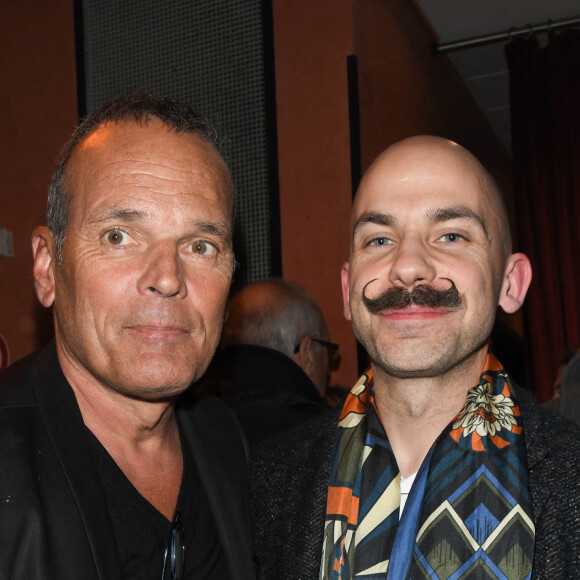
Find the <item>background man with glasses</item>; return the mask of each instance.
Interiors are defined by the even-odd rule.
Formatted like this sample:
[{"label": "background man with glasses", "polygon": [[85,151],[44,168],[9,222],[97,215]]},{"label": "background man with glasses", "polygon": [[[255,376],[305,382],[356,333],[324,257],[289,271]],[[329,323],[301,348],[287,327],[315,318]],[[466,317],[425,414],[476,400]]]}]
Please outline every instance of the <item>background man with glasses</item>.
[{"label": "background man with glasses", "polygon": [[269,278],[247,286],[235,295],[228,306],[228,313],[222,337],[222,349],[200,387],[205,391],[219,396],[229,404],[239,418],[251,445],[319,415],[330,407],[324,400],[331,372],[339,363],[338,345],[328,342],[328,333],[322,312],[312,297],[305,289],[279,278]]},{"label": "background man with glasses", "polygon": [[141,93],[113,101],[81,123],[61,152],[49,191],[47,227],[38,227],[32,235],[34,285],[41,304],[54,310],[55,341],[9,368],[0,376],[0,577],[15,579],[171,579],[198,578],[251,580],[253,572],[246,499],[246,457],[240,433],[229,410],[217,400],[199,400],[186,388],[205,372],[219,340],[234,263],[232,244],[234,193],[229,171],[218,151],[218,139],[210,123],[189,108],[174,101]]}]

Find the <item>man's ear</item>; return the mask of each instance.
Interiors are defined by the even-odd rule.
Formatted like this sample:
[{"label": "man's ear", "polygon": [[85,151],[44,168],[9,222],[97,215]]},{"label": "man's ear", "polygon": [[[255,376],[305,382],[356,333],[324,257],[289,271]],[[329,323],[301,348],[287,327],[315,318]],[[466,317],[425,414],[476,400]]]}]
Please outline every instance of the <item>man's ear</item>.
[{"label": "man's ear", "polygon": [[510,256],[506,268],[500,295],[499,304],[506,313],[512,313],[517,311],[522,305],[532,279],[532,269],[529,259],[523,253],[517,253]]},{"label": "man's ear", "polygon": [[350,297],[349,280],[349,263],[345,262],[342,266],[341,271],[341,281],[343,300],[343,313],[346,320],[351,321],[352,319],[349,302]]},{"label": "man's ear", "polygon": [[305,335],[299,343],[298,351],[293,355],[293,359],[311,379],[312,378],[314,365],[313,346],[310,335]]},{"label": "man's ear", "polygon": [[36,294],[41,304],[45,307],[49,307],[53,304],[55,296],[54,267],[56,258],[53,253],[53,238],[51,230],[44,226],[39,226],[32,232],[33,272]]}]

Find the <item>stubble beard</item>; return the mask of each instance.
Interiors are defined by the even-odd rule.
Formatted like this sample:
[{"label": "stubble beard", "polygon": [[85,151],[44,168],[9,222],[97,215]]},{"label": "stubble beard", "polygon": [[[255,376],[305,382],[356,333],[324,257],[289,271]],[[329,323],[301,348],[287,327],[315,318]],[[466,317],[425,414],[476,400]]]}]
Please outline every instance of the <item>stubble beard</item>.
[{"label": "stubble beard", "polygon": [[444,328],[440,333],[410,338],[401,337],[395,341],[381,342],[382,334],[373,329],[370,321],[359,325],[354,316],[352,322],[355,335],[360,343],[364,346],[373,364],[379,367],[384,373],[395,378],[433,378],[443,376],[464,365],[473,355],[477,353],[488,344],[494,319],[482,322],[472,334],[465,336]]}]

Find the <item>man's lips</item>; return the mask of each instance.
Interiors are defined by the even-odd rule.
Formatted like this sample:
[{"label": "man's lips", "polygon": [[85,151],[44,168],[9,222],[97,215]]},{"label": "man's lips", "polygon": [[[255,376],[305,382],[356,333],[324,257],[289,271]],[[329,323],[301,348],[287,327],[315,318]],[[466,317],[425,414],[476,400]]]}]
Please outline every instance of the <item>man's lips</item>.
[{"label": "man's lips", "polygon": [[403,309],[392,309],[384,310],[379,313],[379,317],[391,320],[421,320],[441,317],[456,311],[445,307],[430,307],[413,305]]},{"label": "man's lips", "polygon": [[181,337],[189,334],[189,330],[184,327],[170,325],[150,324],[138,324],[140,325],[128,326],[126,328],[130,333],[134,333],[147,338],[157,338],[164,339]]}]

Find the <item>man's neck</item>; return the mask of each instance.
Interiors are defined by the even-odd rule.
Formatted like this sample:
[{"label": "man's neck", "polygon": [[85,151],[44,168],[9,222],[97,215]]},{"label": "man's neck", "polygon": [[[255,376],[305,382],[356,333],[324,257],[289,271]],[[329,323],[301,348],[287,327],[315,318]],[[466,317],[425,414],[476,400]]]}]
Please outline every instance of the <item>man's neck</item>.
[{"label": "man's neck", "polygon": [[148,401],[128,397],[87,377],[63,368],[64,373],[75,395],[84,423],[102,444],[139,493],[171,521],[177,501],[183,470],[183,462],[179,432],[174,409],[174,400]]},{"label": "man's neck", "polygon": [[468,390],[477,384],[485,361],[486,352],[482,352],[444,375],[436,377],[399,378],[388,375],[373,364],[373,375],[376,404],[400,470],[403,477],[407,477],[417,471],[430,448],[439,435],[461,410],[465,404]]}]

